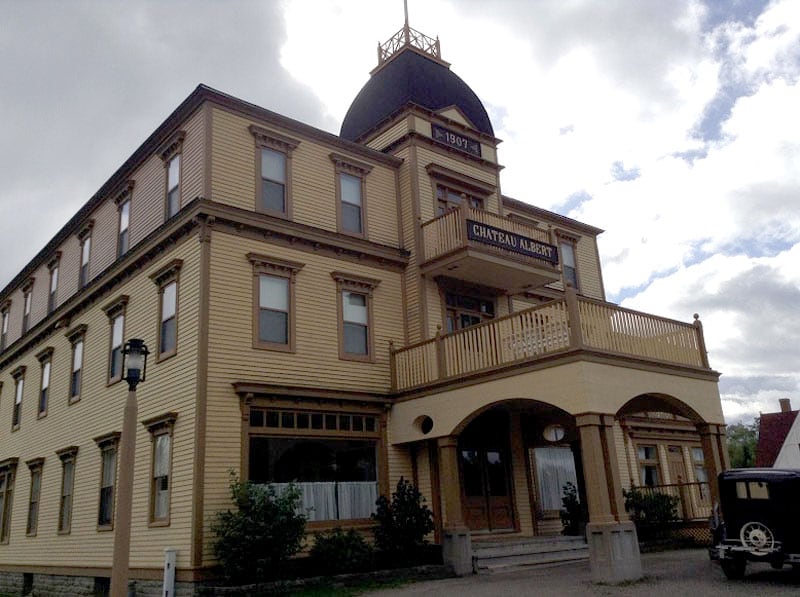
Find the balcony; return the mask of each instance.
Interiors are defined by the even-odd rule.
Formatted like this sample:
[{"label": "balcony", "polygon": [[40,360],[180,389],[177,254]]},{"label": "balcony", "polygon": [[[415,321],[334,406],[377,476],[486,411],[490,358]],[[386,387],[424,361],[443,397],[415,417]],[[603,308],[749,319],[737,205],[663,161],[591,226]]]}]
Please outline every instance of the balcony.
[{"label": "balcony", "polygon": [[421,259],[421,271],[431,277],[443,275],[504,290],[510,293],[516,293],[548,284],[560,280],[560,271],[558,267],[558,251],[548,232],[463,204],[459,208],[422,224],[423,252]]},{"label": "balcony", "polygon": [[534,361],[556,354],[578,349],[636,358],[653,362],[709,370],[701,323],[696,319],[693,325],[623,308],[613,304],[577,296],[573,288],[568,288],[564,298],[446,335],[437,334],[436,338],[391,351],[392,382],[394,391],[406,391]]}]

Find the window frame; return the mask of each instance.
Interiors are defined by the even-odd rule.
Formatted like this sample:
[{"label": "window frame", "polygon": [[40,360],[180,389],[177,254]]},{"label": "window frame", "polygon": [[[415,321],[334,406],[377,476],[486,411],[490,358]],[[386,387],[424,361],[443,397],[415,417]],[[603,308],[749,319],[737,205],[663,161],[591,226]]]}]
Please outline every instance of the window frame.
[{"label": "window frame", "polygon": [[[174,426],[179,413],[169,412],[141,422],[151,436],[151,459],[149,470],[149,494],[148,527],[162,527],[170,525],[171,515],[171,493],[174,482],[173,462],[174,458]],[[156,518],[155,514],[156,496],[156,479],[155,475],[157,443],[158,438],[165,435],[169,436],[169,449],[167,501],[167,516]]]},{"label": "window frame", "polygon": [[55,255],[48,264],[49,274],[48,299],[48,304],[47,311],[48,315],[55,311],[57,304],[58,286],[59,280],[61,251],[57,251]]},{"label": "window frame", "polygon": [[52,379],[52,356],[54,351],[53,347],[47,347],[36,355],[37,360],[39,361],[41,370],[40,377],[40,384],[37,411],[37,418],[41,419],[47,415],[50,396],[50,387]]},{"label": "window frame", "polygon": [[[68,404],[72,404],[80,401],[83,376],[83,372],[85,368],[85,337],[87,329],[87,324],[82,324],[68,331],[65,336],[71,344],[70,371],[70,376],[68,386]],[[80,347],[81,366],[76,370],[75,365],[77,349],[78,344]],[[77,374],[77,385],[75,382],[76,372]],[[74,392],[76,384],[78,392]]]},{"label": "window frame", "polygon": [[[182,193],[183,171],[183,161],[182,157],[183,149],[183,144],[186,135],[185,131],[180,130],[175,132],[161,147],[157,152],[160,156],[164,165],[164,220],[165,222],[179,213],[182,206],[181,197]],[[170,187],[169,175],[170,167],[173,162],[177,157],[177,183],[174,187]],[[177,188],[177,208],[174,213],[170,213],[170,191]]]},{"label": "window frame", "polygon": [[[116,239],[116,255],[117,259],[121,258],[129,252],[130,248],[130,220],[132,204],[132,195],[135,184],[135,180],[129,180],[117,195],[114,200],[118,211],[118,231]],[[127,221],[125,229],[123,231],[123,212],[127,209]]]},{"label": "window frame", "polygon": [[[374,292],[381,281],[377,279],[335,271],[330,273],[336,283],[337,295],[337,316],[339,359],[344,360],[368,362],[375,362],[375,345],[374,304]],[[345,293],[352,293],[366,296],[367,320],[367,354],[345,352],[345,327],[343,302]]]},{"label": "window frame", "polygon": [[0,309],[0,351],[5,350],[7,343],[7,339],[10,320],[10,315],[12,303],[11,299],[8,299]]},{"label": "window frame", "polygon": [[[367,176],[373,167],[365,163],[354,160],[341,154],[331,153],[329,156],[334,165],[336,202],[337,232],[360,238],[368,238],[368,231],[367,186],[366,182]],[[361,231],[353,231],[344,228],[343,206],[345,202],[342,195],[342,174],[360,179],[360,209]],[[354,205],[348,201],[348,205]]]},{"label": "window frame", "polygon": [[[44,458],[37,458],[26,461],[26,465],[28,466],[30,474],[30,479],[28,503],[28,513],[26,521],[26,536],[31,537],[37,536],[40,505],[41,501],[41,488],[42,486]],[[38,488],[35,484],[36,477],[38,477]],[[35,487],[37,491],[34,491]]]},{"label": "window frame", "polygon": [[79,291],[87,286],[90,280],[90,270],[92,242],[92,232],[94,224],[94,220],[90,220],[81,230],[78,235],[80,246],[78,276],[78,289]]},{"label": "window frame", "polygon": [[[450,213],[446,210],[443,214],[439,214],[439,203],[438,190],[440,186],[482,203],[475,209],[486,210],[491,196],[497,192],[497,188],[477,179],[434,163],[429,163],[425,168],[430,180],[432,192],[432,207],[434,218]],[[470,200],[468,204],[470,208],[475,208]]]},{"label": "window frame", "polygon": [[[572,284],[576,292],[580,292],[581,286],[579,270],[577,263],[577,246],[579,241],[579,237],[556,230],[556,240],[558,248],[559,260],[559,266],[561,270],[562,284],[566,291],[568,282]],[[572,254],[573,266],[566,266],[565,258],[564,247],[568,247]],[[568,279],[567,272],[568,267],[572,272],[574,279]]]},{"label": "window frame", "polygon": [[[256,191],[254,208],[256,212],[263,213],[291,220],[293,213],[292,190],[292,168],[293,152],[299,146],[300,141],[282,134],[252,124],[248,129],[253,136],[255,144],[255,183]],[[262,187],[264,179],[262,169],[262,150],[270,150],[284,155],[284,210],[280,211],[265,208],[262,203]]]},{"label": "window frame", "polygon": [[[60,535],[71,534],[71,529],[72,515],[74,511],[75,484],[77,454],[79,449],[78,446],[69,446],[56,452],[62,464],[62,470],[61,487],[59,501],[57,532]],[[66,493],[67,487],[67,466],[71,464],[71,475],[70,480],[69,493]],[[65,506],[68,505],[68,510],[65,524]]]},{"label": "window frame", "polygon": [[[661,469],[659,446],[658,444],[644,443],[635,443],[636,451],[636,456],[638,468],[638,479],[640,486],[645,487],[656,486],[661,485],[663,481],[663,477]],[[653,485],[647,485],[641,475],[647,467],[654,467],[656,476],[656,483]],[[654,458],[644,458],[640,456],[640,450],[649,448],[653,448],[655,454]]]},{"label": "window frame", "polygon": [[[109,322],[109,345],[107,371],[107,387],[116,383],[122,380],[123,374],[124,358],[122,354],[125,343],[125,335],[126,313],[129,297],[128,295],[122,295],[113,301],[105,306],[103,310],[108,318]],[[114,342],[114,332],[118,321],[121,321],[120,341],[117,346]],[[119,371],[114,371],[113,369],[115,362],[115,351],[118,347],[118,359]]]},{"label": "window frame", "polygon": [[31,322],[31,315],[33,307],[33,289],[35,282],[35,278],[31,277],[24,284],[21,289],[23,294],[23,312],[21,332],[21,336],[23,336],[29,331]]},{"label": "window frame", "polygon": [[[149,276],[153,282],[158,288],[158,302],[157,357],[157,363],[178,353],[178,347],[179,300],[179,285],[180,272],[183,265],[183,260],[179,259],[174,259],[151,275]],[[164,324],[167,321],[163,319],[164,307],[164,298],[166,288],[173,283],[175,284],[175,297],[174,314],[171,319],[174,319],[175,339],[175,343],[171,350],[162,351],[162,347]]]},{"label": "window frame", "polygon": [[[253,289],[252,342],[252,348],[294,353],[296,349],[296,309],[295,290],[297,274],[306,264],[254,253],[248,253],[247,258],[253,267]],[[288,280],[287,291],[288,308],[287,315],[287,344],[261,340],[260,333],[260,282],[261,276],[269,276]]]},{"label": "window frame", "polygon": [[26,369],[26,366],[18,366],[11,374],[15,382],[14,396],[14,400],[12,408],[12,432],[18,430],[21,425],[21,420],[22,406],[24,398],[24,385]]},{"label": "window frame", "polygon": [[10,539],[14,486],[18,461],[18,458],[14,457],[0,461],[0,477],[2,477],[4,482],[0,491],[0,545],[8,544]]},{"label": "window frame", "polygon": [[[119,441],[121,436],[121,432],[111,432],[98,437],[93,440],[96,444],[100,452],[100,472],[98,502],[97,527],[97,531],[108,531],[113,530],[114,526],[115,511],[115,504],[117,489],[117,477],[119,454]],[[103,511],[103,490],[108,486],[104,486],[105,470],[106,463],[105,458],[106,454],[111,452],[114,454],[113,469],[112,473],[113,479],[110,495],[110,518],[108,522],[104,523],[101,518]]]}]

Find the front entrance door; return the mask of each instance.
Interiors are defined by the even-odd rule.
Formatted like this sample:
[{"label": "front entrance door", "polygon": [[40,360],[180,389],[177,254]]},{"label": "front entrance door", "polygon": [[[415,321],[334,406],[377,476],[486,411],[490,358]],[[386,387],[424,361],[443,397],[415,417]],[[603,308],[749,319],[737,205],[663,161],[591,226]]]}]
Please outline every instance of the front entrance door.
[{"label": "front entrance door", "polygon": [[668,446],[667,451],[670,476],[670,481],[674,484],[687,482],[686,470],[681,446]]},{"label": "front entrance door", "polygon": [[463,496],[464,518],[467,526],[472,530],[490,530],[511,529],[514,525],[511,492],[508,440],[508,422],[506,414],[490,412],[472,422],[461,435],[459,442],[459,455]]}]

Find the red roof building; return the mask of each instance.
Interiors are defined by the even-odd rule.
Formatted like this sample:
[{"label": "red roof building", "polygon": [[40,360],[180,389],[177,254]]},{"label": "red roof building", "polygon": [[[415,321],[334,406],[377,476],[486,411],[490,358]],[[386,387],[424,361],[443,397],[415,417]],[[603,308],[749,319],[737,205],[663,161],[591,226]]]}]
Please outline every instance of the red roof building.
[{"label": "red roof building", "polygon": [[755,467],[772,467],[799,412],[791,409],[791,404],[788,398],[780,399],[781,411],[773,413],[761,413],[755,463]]}]

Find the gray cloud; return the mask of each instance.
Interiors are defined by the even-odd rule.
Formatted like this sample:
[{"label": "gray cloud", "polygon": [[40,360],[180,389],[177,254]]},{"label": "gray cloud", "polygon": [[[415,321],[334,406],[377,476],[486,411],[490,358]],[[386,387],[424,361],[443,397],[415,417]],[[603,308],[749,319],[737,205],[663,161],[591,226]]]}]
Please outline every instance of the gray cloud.
[{"label": "gray cloud", "polygon": [[313,94],[289,75],[279,64],[280,49],[286,37],[280,3],[239,1],[215,2],[208,0],[161,2],[63,2],[54,0],[22,2],[0,1],[0,85],[5,91],[1,94],[0,149],[0,220],[15,222],[6,228],[0,244],[0,288],[35,255],[68,219],[199,82],[322,128],[334,130],[336,125]]}]

